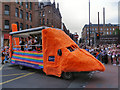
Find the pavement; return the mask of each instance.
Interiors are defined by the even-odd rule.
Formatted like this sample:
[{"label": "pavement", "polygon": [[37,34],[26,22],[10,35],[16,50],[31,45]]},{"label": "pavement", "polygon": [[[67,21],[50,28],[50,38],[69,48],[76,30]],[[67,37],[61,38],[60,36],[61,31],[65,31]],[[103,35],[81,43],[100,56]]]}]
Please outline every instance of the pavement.
[{"label": "pavement", "polygon": [[118,88],[118,66],[109,65],[105,65],[106,69],[105,72],[99,72],[95,73],[89,81],[87,86],[85,87],[88,88]]},{"label": "pavement", "polygon": [[2,75],[1,73],[0,78],[2,78],[0,82],[0,88],[2,85],[2,88],[118,88],[118,66],[109,65],[105,65],[106,68],[105,72],[92,72],[88,74],[84,73],[80,73],[79,75],[76,75],[75,79],[71,80],[64,80],[64,79],[53,76],[49,76],[45,75],[45,73],[41,70],[29,69],[29,68],[25,70],[21,70],[16,66],[8,64],[4,64],[6,65],[1,66],[0,71],[2,71]]}]

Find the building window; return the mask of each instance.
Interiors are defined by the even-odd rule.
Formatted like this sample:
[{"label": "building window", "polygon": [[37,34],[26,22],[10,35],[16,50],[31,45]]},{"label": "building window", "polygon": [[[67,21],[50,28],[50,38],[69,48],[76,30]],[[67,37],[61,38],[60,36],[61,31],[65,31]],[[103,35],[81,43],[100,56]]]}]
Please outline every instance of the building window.
[{"label": "building window", "polygon": [[39,8],[43,9],[43,5],[39,5],[42,7]]},{"label": "building window", "polygon": [[95,31],[97,31],[97,28],[95,28]]},{"label": "building window", "polygon": [[110,34],[111,36],[111,31]]},{"label": "building window", "polygon": [[32,2],[30,2],[30,10],[32,10]]},{"label": "building window", "polygon": [[30,14],[29,20],[32,21],[32,14]]},{"label": "building window", "polygon": [[26,20],[28,20],[28,12],[26,12]]},{"label": "building window", "polygon": [[47,18],[47,26],[49,24],[49,20]]},{"label": "building window", "polygon": [[20,10],[20,18],[23,18],[23,10]]},{"label": "building window", "polygon": [[30,27],[31,28],[32,28],[31,24]]},{"label": "building window", "polygon": [[19,1],[17,0],[14,1],[18,4],[19,4]]},{"label": "building window", "polygon": [[102,32],[102,27],[101,30]]},{"label": "building window", "polygon": [[19,15],[19,10],[20,9],[16,8],[15,15],[17,18]]},{"label": "building window", "polygon": [[106,33],[107,32],[104,32],[104,36]]},{"label": "building window", "polygon": [[89,34],[89,32],[86,33]]},{"label": "building window", "polygon": [[20,23],[16,22],[17,26],[18,31],[19,29],[19,24]]},{"label": "building window", "polygon": [[111,32],[111,27],[110,30]]},{"label": "building window", "polygon": [[26,2],[26,8],[28,8],[28,2]]},{"label": "building window", "polygon": [[40,11],[40,15],[41,17],[41,13]]},{"label": "building window", "polygon": [[41,24],[41,18],[40,20],[40,26]]},{"label": "building window", "polygon": [[110,32],[107,32],[107,36],[109,33]]},{"label": "building window", "polygon": [[5,5],[5,9],[4,13],[5,15],[9,15],[9,6],[7,5]]},{"label": "building window", "polygon": [[45,25],[45,19],[43,17],[43,25]]},{"label": "building window", "polygon": [[88,27],[87,30],[88,32]]},{"label": "building window", "polygon": [[42,16],[45,16],[44,10],[42,13]]},{"label": "building window", "polygon": [[113,32],[115,30],[113,27]]},{"label": "building window", "polygon": [[9,20],[5,20],[4,30],[5,29],[9,29]]},{"label": "building window", "polygon": [[108,27],[107,30],[108,32]]},{"label": "building window", "polygon": [[24,24],[20,23],[20,30],[23,30],[23,25]]},{"label": "building window", "polygon": [[26,25],[26,29],[28,29],[29,28],[27,23]]},{"label": "building window", "polygon": [[23,4],[22,0],[20,0],[20,5],[23,6]]},{"label": "building window", "polygon": [[91,29],[94,31],[94,28]]}]

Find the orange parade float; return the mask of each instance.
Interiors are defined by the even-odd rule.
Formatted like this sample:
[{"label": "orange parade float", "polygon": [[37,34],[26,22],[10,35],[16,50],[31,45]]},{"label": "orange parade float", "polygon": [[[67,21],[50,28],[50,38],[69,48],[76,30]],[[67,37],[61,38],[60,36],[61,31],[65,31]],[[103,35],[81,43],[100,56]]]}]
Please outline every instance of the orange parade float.
[{"label": "orange parade float", "polygon": [[[46,27],[48,28],[43,27],[45,28],[31,28],[33,29],[19,31],[15,33],[14,32],[10,33],[10,41],[12,44],[12,36],[16,35],[16,36],[20,34],[22,37],[22,34],[27,33],[31,31],[32,33],[34,30],[34,33],[37,32],[41,31],[42,35],[42,52],[33,51],[29,51],[13,50],[11,46],[10,44],[10,49],[14,51],[10,54],[12,54],[11,57],[11,63],[14,64],[18,64],[18,65],[31,67],[30,65],[33,64],[32,67],[32,68],[40,69],[43,68],[43,70],[46,74],[47,75],[54,75],[60,77],[62,76],[60,75],[66,75],[62,73],[67,73],[71,74],[71,72],[75,72],[90,71],[104,71],[105,69],[104,65],[98,60],[88,52],[86,50],[82,49],[80,49],[76,43],[66,34],[65,35],[64,31],[55,29]],[[69,79],[69,78],[70,77],[66,78]],[[37,66],[34,66],[35,65]]]}]

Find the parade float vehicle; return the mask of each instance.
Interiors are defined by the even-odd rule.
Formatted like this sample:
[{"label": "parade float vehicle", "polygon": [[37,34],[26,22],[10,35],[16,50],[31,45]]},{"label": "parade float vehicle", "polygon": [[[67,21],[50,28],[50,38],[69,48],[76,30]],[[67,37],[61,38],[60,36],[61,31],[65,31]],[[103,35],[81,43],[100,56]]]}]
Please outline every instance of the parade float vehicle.
[{"label": "parade float vehicle", "polygon": [[[52,75],[60,77],[62,76],[63,77],[66,79],[71,79],[73,76],[74,72],[91,71],[104,71],[105,69],[104,65],[87,51],[83,49],[80,49],[76,43],[66,34],[62,30],[49,27],[40,27],[27,29],[19,31],[17,31],[17,26],[16,24],[12,24],[12,32],[10,32],[10,38],[9,36],[10,42],[10,52],[11,64],[19,65],[20,69],[24,69],[24,67],[29,67],[37,69],[43,69],[46,75]],[[24,37],[25,38],[29,36],[31,35],[31,36],[33,35],[37,37],[39,41],[39,44],[36,46],[40,46],[42,47],[41,50],[31,51],[29,51],[26,49],[24,51],[20,50],[19,39],[20,37]],[[28,47],[26,46],[23,47],[26,48]]]}]

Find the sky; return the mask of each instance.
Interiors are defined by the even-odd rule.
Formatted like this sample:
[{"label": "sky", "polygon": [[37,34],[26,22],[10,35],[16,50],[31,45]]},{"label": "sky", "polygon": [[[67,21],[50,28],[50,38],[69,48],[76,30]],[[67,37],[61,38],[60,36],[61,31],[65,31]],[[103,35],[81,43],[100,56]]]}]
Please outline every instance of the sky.
[{"label": "sky", "polygon": [[[67,29],[69,29],[71,33],[73,33],[77,32],[81,38],[81,33],[82,29],[84,26],[84,25],[89,23],[89,0],[55,0],[56,3],[59,3],[59,6],[62,17],[62,22],[66,25]],[[91,20],[90,20],[92,24],[98,24],[98,11],[100,15],[99,14],[100,20],[100,24],[103,24],[103,7],[105,7],[105,19],[106,17],[105,23],[107,24],[109,23],[114,24],[118,24],[118,3],[120,0],[90,0],[91,9],[90,7],[91,13]],[[53,2],[53,0],[50,1]]]}]

